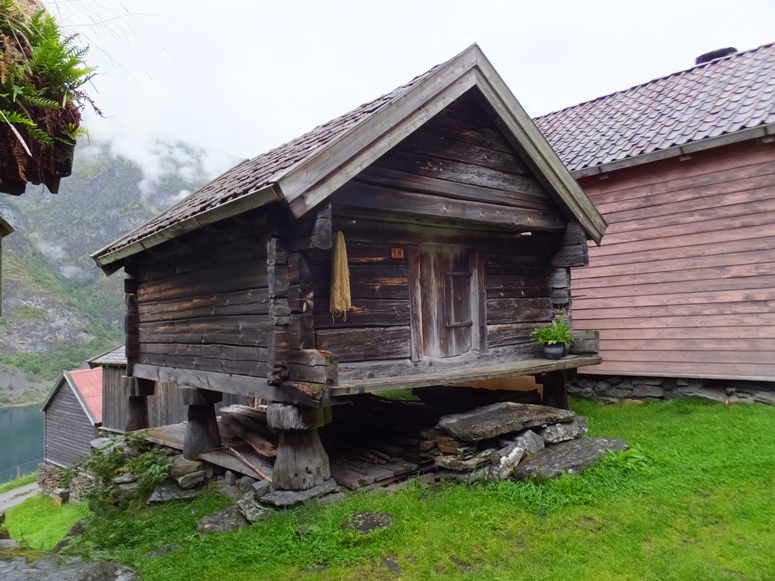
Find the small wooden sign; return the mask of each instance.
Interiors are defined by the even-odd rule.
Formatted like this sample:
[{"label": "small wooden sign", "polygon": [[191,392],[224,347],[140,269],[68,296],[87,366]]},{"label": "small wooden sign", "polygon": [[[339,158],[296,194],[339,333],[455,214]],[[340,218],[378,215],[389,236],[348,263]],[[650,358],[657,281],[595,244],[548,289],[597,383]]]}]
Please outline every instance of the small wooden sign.
[{"label": "small wooden sign", "polygon": [[391,248],[391,258],[396,259],[404,259],[404,249],[402,248]]}]

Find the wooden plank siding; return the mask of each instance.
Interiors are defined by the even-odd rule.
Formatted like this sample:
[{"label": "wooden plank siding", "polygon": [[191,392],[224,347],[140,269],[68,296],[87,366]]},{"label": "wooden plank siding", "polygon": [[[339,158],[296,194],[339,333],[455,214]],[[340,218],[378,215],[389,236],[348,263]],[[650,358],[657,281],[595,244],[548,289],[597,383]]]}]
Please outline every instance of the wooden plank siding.
[{"label": "wooden plank siding", "polygon": [[755,140],[696,153],[684,161],[674,158],[613,172],[604,179],[595,176],[582,179],[580,184],[610,225],[601,247],[589,248],[590,267],[573,273],[573,319],[577,329],[599,329],[603,364],[584,373],[736,379],[775,380],[775,227],[775,144]]},{"label": "wooden plank siding", "polygon": [[90,442],[96,438],[96,429],[90,420],[67,381],[63,378],[64,383],[47,406],[45,414],[45,433],[44,456],[46,461],[61,466],[68,466],[74,463],[90,451]]},{"label": "wooden plank siding", "polygon": [[[266,246],[269,235],[268,215],[256,218],[230,221],[228,227],[211,228],[198,233],[157,255],[150,255],[138,263],[137,286],[136,291],[139,343],[136,361],[141,364],[226,373],[265,378],[274,367],[268,360],[274,326],[270,319],[269,282]],[[162,389],[157,397],[170,398],[170,407],[182,409],[182,405],[171,405],[178,398],[176,388],[167,393]]]}]

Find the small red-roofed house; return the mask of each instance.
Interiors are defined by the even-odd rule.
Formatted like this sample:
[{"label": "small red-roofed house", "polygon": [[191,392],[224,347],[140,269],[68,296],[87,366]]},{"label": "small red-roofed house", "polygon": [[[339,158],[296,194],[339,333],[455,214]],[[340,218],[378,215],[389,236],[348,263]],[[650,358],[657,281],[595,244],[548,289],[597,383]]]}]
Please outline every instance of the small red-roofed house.
[{"label": "small red-roofed house", "polygon": [[67,467],[75,462],[82,456],[90,451],[90,442],[97,437],[97,431],[102,421],[102,367],[91,369],[82,369],[62,372],[41,410],[45,413],[44,430],[44,458],[47,463],[63,467]]}]

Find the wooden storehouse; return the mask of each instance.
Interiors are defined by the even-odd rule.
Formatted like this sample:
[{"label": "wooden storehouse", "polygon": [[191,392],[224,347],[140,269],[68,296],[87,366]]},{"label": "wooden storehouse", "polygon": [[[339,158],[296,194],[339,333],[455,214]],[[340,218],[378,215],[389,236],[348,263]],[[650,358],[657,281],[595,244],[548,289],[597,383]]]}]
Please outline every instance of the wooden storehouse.
[{"label": "wooden storehouse", "polygon": [[582,371],[599,375],[775,381],[775,194],[775,43],[744,52],[731,50],[709,55],[719,57],[680,72],[536,119],[537,124],[610,225],[603,245],[590,249],[590,266],[574,278],[574,323],[577,328],[599,329],[603,365]]},{"label": "wooden storehouse", "polygon": [[[128,402],[122,391],[121,382],[126,373],[127,362],[125,352],[125,346],[122,345],[96,356],[88,361],[90,368],[102,368],[102,430],[107,432],[124,433],[127,422],[128,412],[127,408]],[[158,382],[154,394],[148,397],[148,427],[156,427],[183,422],[187,416],[181,393],[176,384],[168,382]],[[224,394],[224,399],[218,406],[244,403],[245,398],[234,394]]]},{"label": "wooden storehouse", "polygon": [[90,453],[90,442],[95,439],[102,420],[102,368],[64,371],[57,381],[42,408],[45,415],[44,424],[44,459],[46,463],[62,467],[66,467],[74,463],[85,454]]},{"label": "wooden storehouse", "polygon": [[[595,353],[548,361],[528,338],[531,329],[560,315],[571,320],[570,268],[588,263],[588,239],[600,242],[606,224],[477,46],[473,47],[391,92],[255,159],[247,160],[149,222],[92,256],[108,275],[123,267],[126,275],[128,429],[148,425],[147,400],[157,381],[178,383],[189,411],[184,453],[191,458],[219,445],[213,406],[227,392],[269,399],[268,422],[281,432],[273,485],[293,489],[300,481],[288,475],[320,468],[327,462],[314,429],[331,419],[330,407],[365,393],[531,375],[543,383],[546,402],[561,403],[567,374],[578,366],[599,363]],[[329,295],[330,289],[350,291],[351,309],[332,315]],[[342,269],[346,250],[349,281]]]}]

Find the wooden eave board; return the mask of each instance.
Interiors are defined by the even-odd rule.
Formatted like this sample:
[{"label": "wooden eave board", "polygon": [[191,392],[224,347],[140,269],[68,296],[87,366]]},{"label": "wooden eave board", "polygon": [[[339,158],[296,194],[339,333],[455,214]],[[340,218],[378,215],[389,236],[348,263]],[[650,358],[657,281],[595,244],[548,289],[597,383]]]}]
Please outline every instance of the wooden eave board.
[{"label": "wooden eave board", "polygon": [[556,361],[545,359],[533,359],[501,364],[414,375],[406,375],[384,378],[353,380],[329,387],[329,397],[335,397],[394,390],[426,387],[436,385],[457,384],[467,382],[540,374],[550,372],[600,364],[603,360],[597,355],[580,355],[578,356],[568,356]]},{"label": "wooden eave board", "polygon": [[315,206],[471,88],[477,87],[496,115],[504,133],[545,186],[556,203],[568,214],[568,218],[580,222],[589,237],[599,243],[606,229],[606,222],[588,198],[484,55],[478,46],[474,45],[444,65],[421,83],[409,89],[387,106],[369,116],[353,128],[289,169],[279,181],[278,186],[294,214],[299,218]]}]

